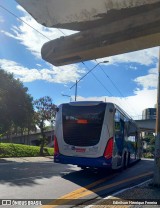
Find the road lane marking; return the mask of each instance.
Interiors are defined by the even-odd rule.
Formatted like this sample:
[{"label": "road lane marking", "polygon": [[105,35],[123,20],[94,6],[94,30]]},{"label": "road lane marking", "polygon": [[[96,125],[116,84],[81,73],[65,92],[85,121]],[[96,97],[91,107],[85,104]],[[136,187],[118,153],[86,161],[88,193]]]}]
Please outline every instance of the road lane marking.
[{"label": "road lane marking", "polygon": [[132,181],[136,179],[150,175],[154,174],[153,173],[153,171],[150,172],[146,173],[145,173],[138,176],[135,176],[131,178],[122,180],[123,181],[119,181],[112,184],[106,185],[105,186],[94,189],[91,191],[95,191],[93,192],[96,193],[104,190],[108,188],[111,188],[118,185],[128,182]]},{"label": "road lane marking", "polygon": [[[76,195],[77,196],[78,194],[78,196],[84,192],[88,191],[89,187],[90,188],[96,187],[95,186],[100,184],[108,180],[113,178],[115,176],[119,174],[117,173],[116,173],[112,175],[101,179],[94,182],[84,187],[80,188],[65,195],[53,201],[52,202],[47,205],[41,206],[41,208],[51,208],[51,206],[54,207],[58,206],[58,204],[61,205],[59,204],[64,204],[64,202],[67,198],[69,200],[67,201],[72,201],[72,199],[77,199]],[[53,205],[53,202],[56,204],[57,205]],[[62,199],[62,203],[60,203],[61,201]],[[91,193],[93,193],[92,191]]]},{"label": "road lane marking", "polygon": [[[57,207],[57,206],[66,204],[66,199],[68,203],[69,202],[75,199],[78,199],[83,197],[86,196],[97,193],[98,192],[102,191],[106,189],[111,188],[124,183],[132,181],[136,179],[151,175],[153,174],[152,170],[151,172],[145,173],[138,176],[135,176],[131,178],[122,180],[114,183],[110,184],[97,188],[90,190],[86,189],[96,186],[94,184],[98,185],[106,180],[107,180],[107,178],[102,179],[95,182],[83,188],[78,189],[63,196],[51,202],[47,205],[41,206],[41,208],[51,208]],[[112,177],[108,177],[108,179],[113,177],[112,175]],[[114,177],[115,175],[116,175],[115,173]]]}]

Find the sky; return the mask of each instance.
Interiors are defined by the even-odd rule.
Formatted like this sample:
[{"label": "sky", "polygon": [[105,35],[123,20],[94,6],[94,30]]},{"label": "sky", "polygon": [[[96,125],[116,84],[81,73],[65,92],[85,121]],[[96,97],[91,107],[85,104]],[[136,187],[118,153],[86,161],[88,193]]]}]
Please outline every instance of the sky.
[{"label": "sky", "polygon": [[[48,63],[41,58],[41,48],[44,43],[48,41],[48,38],[53,40],[62,36],[73,34],[75,31],[63,30],[61,31],[56,28],[48,28],[39,24],[19,5],[13,0],[0,0],[0,68],[1,68],[8,72],[13,73],[15,78],[19,78],[24,84],[24,86],[28,87],[28,92],[33,96],[34,100],[44,96],[50,96],[52,99],[54,104],[58,105],[65,102],[74,101],[75,87],[71,88],[75,83],[78,80],[98,63],[94,61],[86,61],[84,65],[80,63],[57,67]],[[98,65],[94,70],[78,83],[77,96],[77,101],[90,100],[97,100],[116,103],[118,105],[128,113],[133,119],[137,119],[141,117],[143,109],[151,107],[152,108],[156,104],[157,90],[158,64],[158,47],[153,48],[129,53],[104,58],[102,59],[97,59],[98,62],[109,61],[108,63]],[[22,21],[18,20],[14,15],[18,16]],[[33,29],[27,25],[33,26]]]}]

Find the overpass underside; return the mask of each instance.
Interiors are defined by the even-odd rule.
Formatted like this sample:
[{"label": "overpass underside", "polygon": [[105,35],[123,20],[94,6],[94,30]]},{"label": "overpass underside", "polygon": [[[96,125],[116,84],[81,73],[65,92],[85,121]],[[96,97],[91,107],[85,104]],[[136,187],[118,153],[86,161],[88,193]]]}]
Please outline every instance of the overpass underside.
[{"label": "overpass underside", "polygon": [[154,119],[150,119],[146,120],[135,120],[135,121],[141,132],[155,132],[156,122],[156,120]]},{"label": "overpass underside", "polygon": [[57,0],[16,0],[40,23],[48,27],[62,28],[64,29],[77,30],[78,32],[72,35],[62,37],[45,43],[41,50],[42,58],[52,64],[58,66],[63,65],[110,56],[129,52],[152,47],[160,45],[160,0],[119,0],[121,1],[113,0]]}]

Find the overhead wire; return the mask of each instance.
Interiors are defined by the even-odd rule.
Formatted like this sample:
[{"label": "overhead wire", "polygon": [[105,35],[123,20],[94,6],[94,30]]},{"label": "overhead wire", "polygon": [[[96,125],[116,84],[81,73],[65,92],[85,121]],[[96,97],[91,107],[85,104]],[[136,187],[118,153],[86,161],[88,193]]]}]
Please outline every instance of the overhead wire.
[{"label": "overhead wire", "polygon": [[[114,96],[105,86],[95,75],[93,72],[91,72],[92,74],[95,78],[103,87],[113,98]],[[118,104],[122,107],[122,106],[118,99],[117,100]],[[88,70],[89,69],[84,62],[82,62],[85,66]]]},{"label": "overhead wire", "polygon": [[[22,19],[12,12],[3,6],[1,4],[0,7],[2,8],[12,15],[16,18],[21,21],[28,26],[40,34],[44,37],[49,40],[52,40],[45,35],[33,27]],[[108,93],[113,96],[111,92],[107,89],[99,79],[92,73],[94,77],[101,85],[102,87],[103,85],[103,87],[107,92]],[[66,35],[61,29],[57,28],[57,30],[58,30],[64,35]],[[85,64],[84,62],[80,62],[88,69],[89,69]]]},{"label": "overhead wire", "polygon": [[12,15],[16,18],[21,21],[28,26],[40,34],[44,37],[49,40],[52,40],[49,38],[45,35],[39,31],[35,28],[33,27],[22,19],[12,12],[3,6],[1,4],[0,7]]},{"label": "overhead wire", "polygon": [[64,35],[66,36],[66,34],[59,28],[55,28],[58,30]]},{"label": "overhead wire", "polygon": [[[29,27],[36,31],[36,32],[40,34],[44,37],[50,41],[52,40],[38,30],[29,24],[21,18],[19,17],[15,14],[9,10],[5,7],[1,5],[0,6],[0,7],[6,11],[19,20],[25,24]],[[98,65],[102,70],[105,75],[110,81],[122,97],[124,97],[124,96],[113,81],[107,74],[104,70],[100,65]],[[106,91],[109,95],[113,96],[113,95],[106,87],[96,76],[93,72],[91,72],[93,76],[96,80]],[[64,35],[66,36],[66,34],[59,28],[55,28],[58,30]],[[89,70],[90,70],[88,66],[82,61],[80,62]],[[95,60],[97,63],[99,62],[95,59]]]},{"label": "overhead wire", "polygon": [[[20,21],[27,25],[27,26],[31,28],[44,37],[48,40],[51,41],[51,39],[35,28],[29,24],[21,18],[19,17],[11,11],[5,7],[1,5],[0,6],[0,7],[16,18]],[[55,29],[59,30],[63,35],[66,35],[61,29],[57,28]]]},{"label": "overhead wire", "polygon": [[[112,84],[114,87],[122,97],[124,97],[125,100],[126,98],[123,94],[118,87],[114,82],[105,71],[100,64],[98,66],[100,67],[102,71]],[[134,113],[135,113],[136,115],[135,110],[133,107],[131,108]],[[129,108],[131,106],[129,102],[126,100],[129,105]],[[99,63],[96,59],[94,60],[98,63]]]},{"label": "overhead wire", "polygon": [[[100,64],[98,66],[100,67],[102,71],[105,75],[110,81],[112,84],[122,97],[124,97],[124,96],[121,92],[113,81],[104,70]],[[98,63],[99,63],[96,59],[94,60]]]},{"label": "overhead wire", "polygon": [[[101,85],[107,92],[108,93],[112,96],[114,95],[105,87],[105,86],[95,75],[93,72],[91,72],[94,77]],[[88,66],[86,66],[86,64],[82,61],[81,63],[89,70],[90,70]]]}]

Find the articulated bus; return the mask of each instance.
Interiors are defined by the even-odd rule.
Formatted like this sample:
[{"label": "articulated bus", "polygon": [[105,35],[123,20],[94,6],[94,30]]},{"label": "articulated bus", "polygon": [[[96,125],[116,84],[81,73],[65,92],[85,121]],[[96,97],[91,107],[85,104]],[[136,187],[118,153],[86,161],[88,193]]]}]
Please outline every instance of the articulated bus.
[{"label": "articulated bus", "polygon": [[83,169],[88,168],[107,168],[114,169],[125,168],[131,163],[135,161],[140,159],[140,140],[138,128],[135,123],[121,108],[116,105],[112,103],[106,103],[98,101],[87,101],[83,102],[73,102],[61,104],[57,110],[54,143],[54,163],[70,164],[77,165]]}]

